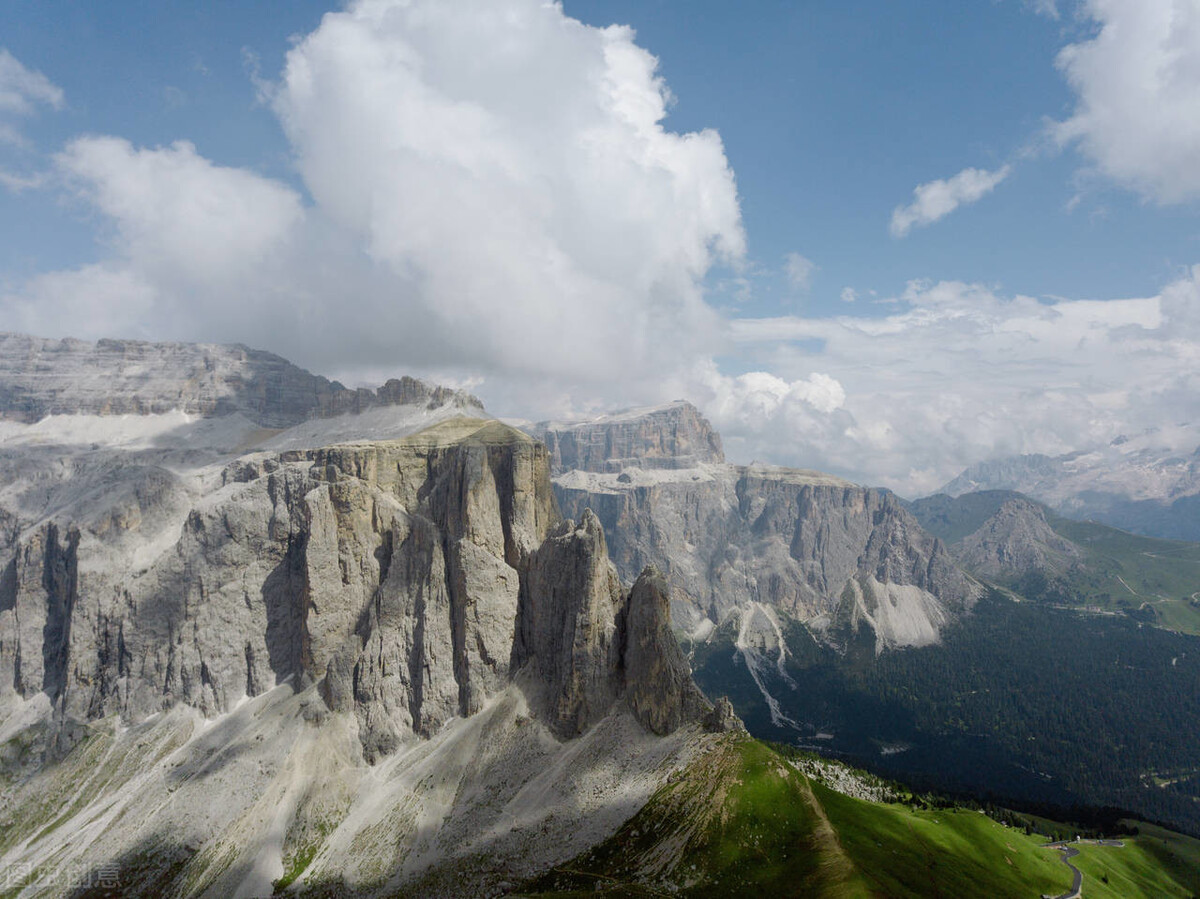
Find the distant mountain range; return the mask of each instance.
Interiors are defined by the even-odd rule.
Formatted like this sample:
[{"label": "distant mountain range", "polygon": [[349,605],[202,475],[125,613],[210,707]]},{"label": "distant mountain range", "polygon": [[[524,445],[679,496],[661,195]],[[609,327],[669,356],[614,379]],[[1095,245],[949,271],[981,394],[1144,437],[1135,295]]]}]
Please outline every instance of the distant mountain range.
[{"label": "distant mountain range", "polygon": [[1014,490],[1048,505],[1060,515],[1079,520],[1092,520],[1144,535],[1170,539],[1200,541],[1200,430],[1192,425],[1153,430],[1130,438],[1120,438],[1105,446],[1058,456],[1032,455],[1013,456],[973,465],[936,492],[954,496],[988,490]]}]

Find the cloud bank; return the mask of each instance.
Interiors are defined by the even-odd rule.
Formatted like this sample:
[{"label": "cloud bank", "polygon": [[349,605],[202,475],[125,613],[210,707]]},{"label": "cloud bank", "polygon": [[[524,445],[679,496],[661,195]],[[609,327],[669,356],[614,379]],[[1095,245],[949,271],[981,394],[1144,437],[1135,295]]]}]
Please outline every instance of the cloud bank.
[{"label": "cloud bank", "polygon": [[1200,266],[1185,271],[1156,297],[1113,301],[1065,300],[1046,302],[1023,296],[1006,297],[985,286],[955,282],[913,282],[897,300],[898,311],[886,317],[783,318],[737,321],[733,325],[745,359],[770,369],[781,382],[819,370],[838,386],[825,403],[813,403],[810,396],[784,396],[768,415],[738,413],[738,404],[711,400],[716,423],[726,431],[726,443],[733,454],[753,452],[780,462],[840,472],[913,495],[932,490],[974,461],[1017,453],[1060,453],[1167,424],[1200,423]]}]

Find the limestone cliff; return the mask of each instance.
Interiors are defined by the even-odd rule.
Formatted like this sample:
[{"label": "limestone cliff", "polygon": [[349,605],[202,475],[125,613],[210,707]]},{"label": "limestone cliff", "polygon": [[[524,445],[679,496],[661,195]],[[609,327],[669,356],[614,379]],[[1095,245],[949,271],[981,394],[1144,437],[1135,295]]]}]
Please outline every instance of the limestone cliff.
[{"label": "limestone cliff", "polygon": [[700,635],[734,615],[760,604],[838,640],[831,625],[871,626],[879,648],[935,643],[943,627],[971,606],[980,588],[957,568],[941,542],[926,533],[890,492],[859,487],[819,473],[767,467],[724,465],[650,475],[627,471],[624,475],[565,473],[554,480],[562,512],[570,517],[591,507],[604,525],[611,554],[623,579],[629,581],[648,564],[661,568],[670,583],[675,626]]},{"label": "limestone cliff", "polygon": [[466,411],[482,412],[482,404],[470,395],[407,377],[391,380],[376,390],[352,389],[310,373],[273,354],[240,346],[112,340],[89,342],[71,339],[53,340],[14,334],[0,334],[0,418],[31,423],[50,415],[78,414],[101,415],[144,415],[178,410],[196,415],[217,416],[238,412],[264,428],[285,428],[311,418],[361,412],[373,407],[394,405],[437,406],[452,404]]},{"label": "limestone cliff", "polygon": [[[39,421],[0,421],[0,870],[115,871],[126,894],[269,896],[301,871],[317,894],[446,895],[495,892],[510,876],[529,876],[607,837],[716,732],[740,726],[726,702],[713,709],[698,691],[670,629],[664,589],[652,573],[624,591],[594,514],[563,522],[554,499],[547,447],[505,424],[461,415],[475,407],[457,394],[400,380],[374,396],[397,406],[325,420],[320,381],[287,368],[283,379],[318,392],[260,393],[242,363],[261,374],[264,360],[224,348],[42,342],[18,371],[38,374],[46,353],[63,353],[35,378],[0,376],[2,413]],[[34,895],[72,895],[75,885],[46,880]],[[264,440],[245,420],[267,425],[303,421]],[[195,362],[210,374],[170,380]],[[88,386],[89,364],[109,378]],[[377,431],[399,439],[359,439]]]},{"label": "limestone cliff", "polygon": [[[106,498],[85,492],[86,508],[60,510],[57,518],[16,535],[0,588],[0,696],[11,691],[25,699],[44,691],[64,719],[87,720],[114,714],[135,723],[178,702],[218,715],[280,683],[317,684],[329,709],[356,715],[365,756],[379,759],[416,735],[429,737],[453,717],[473,715],[528,664],[548,696],[547,720],[558,734],[576,736],[598,721],[649,666],[661,663],[679,684],[692,682],[677,648],[658,632],[669,620],[633,602],[635,625],[655,631],[653,649],[637,649],[634,674],[627,669],[631,601],[607,556],[603,531],[594,515],[583,513],[579,527],[558,521],[545,446],[499,423],[460,417],[398,441],[249,456],[226,466],[211,490],[184,512],[176,536],[148,566],[132,571],[122,564],[121,544],[156,539],[141,524],[155,521],[153,501],[143,515],[132,519],[121,491]],[[662,712],[639,715],[657,733],[706,714],[708,706],[675,684]]]},{"label": "limestone cliff", "polygon": [[530,428],[530,433],[545,442],[550,451],[553,470],[556,474],[573,469],[598,472],[620,472],[624,467],[661,468],[688,468],[698,464],[724,462],[724,457],[719,436],[693,405],[683,400],[649,410],[637,410],[605,416],[595,420],[575,423],[543,422]]}]

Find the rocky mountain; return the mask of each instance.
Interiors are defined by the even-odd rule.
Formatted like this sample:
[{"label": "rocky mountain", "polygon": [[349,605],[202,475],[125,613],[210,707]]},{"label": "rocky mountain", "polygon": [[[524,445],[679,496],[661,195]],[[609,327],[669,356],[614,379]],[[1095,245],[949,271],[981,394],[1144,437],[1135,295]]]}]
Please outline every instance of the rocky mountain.
[{"label": "rocky mountain", "polygon": [[471,395],[408,378],[390,380],[377,390],[344,388],[341,384],[310,373],[273,354],[240,346],[110,340],[91,342],[69,339],[53,340],[17,334],[0,334],[0,420],[34,423],[52,415],[141,415],[176,412],[209,417],[238,413],[263,428],[287,428],[312,418],[363,412],[373,407],[401,405],[434,408],[448,405],[479,414],[483,405]]},{"label": "rocky mountain", "polygon": [[1120,438],[1107,445],[1059,456],[1029,455],[1009,457],[980,463],[969,468],[937,491],[955,497],[974,492],[997,490],[1017,491],[1050,506],[1058,514],[1078,520],[1091,520],[1148,536],[1191,541],[1200,541],[1200,434],[1196,428],[1183,426],[1150,431],[1131,438]]},{"label": "rocky mountain", "polygon": [[[490,896],[603,890],[615,884],[680,895],[763,893],[927,895],[934,864],[895,822],[917,822],[933,845],[975,846],[980,827],[966,841],[953,821],[827,791],[783,755],[749,738],[727,699],[710,703],[696,686],[670,620],[682,585],[701,595],[675,542],[681,533],[721,577],[706,600],[738,627],[739,652],[760,684],[785,675],[785,631],[842,589],[829,639],[867,623],[876,635],[927,635],[926,625],[969,604],[972,584],[945,566],[943,551],[886,492],[866,491],[815,473],[723,465],[716,437],[693,409],[622,422],[623,437],[571,444],[596,466],[621,458],[621,471],[566,472],[607,486],[567,519],[559,511],[550,449],[522,432],[483,417],[470,397],[402,379],[343,412],[337,387],[267,355],[236,348],[104,343],[10,357],[0,435],[0,883],[5,896]],[[961,894],[960,861],[996,895],[1025,895],[1057,884],[1037,863],[1037,838],[1021,842],[1022,878],[1013,884],[996,845],[1021,839],[990,823],[983,859],[938,856],[936,890]],[[630,566],[639,551],[646,565],[625,578],[608,556]],[[1153,886],[1191,884],[1152,868]],[[603,517],[624,508],[619,528],[606,535]]]},{"label": "rocky mountain", "polygon": [[[783,618],[800,622],[837,640],[835,624],[855,630],[866,625],[875,636],[879,649],[936,642],[940,629],[969,607],[978,590],[955,566],[938,541],[926,534],[891,492],[860,487],[817,472],[758,465],[726,465],[719,453],[719,440],[694,406],[679,404],[571,426],[540,425],[549,447],[586,433],[587,453],[561,453],[555,458],[555,492],[564,514],[574,517],[591,508],[603,524],[616,569],[628,583],[648,564],[662,569],[672,588],[672,612],[676,625],[699,639],[734,615],[749,621],[747,638],[768,642]],[[663,447],[680,446],[682,455],[666,457]],[[706,456],[695,451],[697,443],[714,449]]]},{"label": "rocky mountain", "polygon": [[[280,423],[323,408],[253,403],[259,356],[240,349],[136,345],[136,354],[172,372],[171,357],[216,361],[219,374],[202,383],[148,376],[154,390],[95,406],[84,384],[114,345],[64,351],[83,371],[18,382],[50,384],[57,431],[40,422],[11,423],[0,446],[0,572],[0,869],[27,871],[31,895],[75,892],[59,875],[110,871],[127,894],[269,895],[282,880],[340,893],[413,889],[423,896],[485,891],[585,849],[617,829],[670,773],[706,746],[706,732],[737,727],[726,704],[715,710],[696,688],[670,629],[666,583],[651,569],[622,589],[595,516],[564,522],[554,502],[546,446],[501,423],[461,415],[478,407],[469,398],[421,385],[374,394],[413,400],[386,409],[395,439],[356,441],[354,435],[380,426],[379,409],[333,418],[314,432],[311,418],[249,446],[229,447],[230,419]],[[214,438],[186,448],[146,424],[171,414],[191,416],[189,435]],[[332,427],[350,441],[306,447]],[[551,844],[537,837],[550,820],[563,834]],[[113,362],[116,384],[133,375],[126,361]],[[165,397],[193,405],[194,412],[164,409]]]},{"label": "rocky mountain", "polygon": [[946,627],[970,610],[982,589],[957,567],[941,542],[927,533],[889,491],[863,488],[823,473],[761,465],[739,466],[724,463],[718,436],[692,405],[677,404],[571,425],[544,424],[532,429],[554,448],[554,491],[563,514],[576,519],[590,509],[605,528],[608,552],[626,584],[649,565],[661,571],[670,587],[672,625],[692,643],[707,641],[720,629],[733,629],[738,655],[770,710],[772,724],[794,734],[801,726],[784,712],[780,693],[802,689],[787,673],[790,631],[799,628],[838,648],[866,638],[877,651],[936,643]]},{"label": "rocky mountain", "polygon": [[553,471],[562,473],[571,470],[618,473],[626,467],[653,469],[686,469],[708,463],[719,464],[725,462],[720,437],[694,406],[684,400],[647,409],[633,409],[582,422],[543,422],[529,427],[529,433],[546,443],[551,455]]},{"label": "rocky mountain", "polygon": [[1032,571],[1055,574],[1064,572],[1081,560],[1083,553],[1075,544],[1055,533],[1047,521],[1044,509],[1041,505],[1022,498],[1014,498],[1007,501],[977,530],[966,537],[952,551],[965,567],[986,577],[1010,577]]},{"label": "rocky mountain", "polygon": [[952,497],[941,494],[912,502],[909,507],[925,528],[943,538],[959,564],[981,578],[1035,600],[1107,614],[1130,614],[1142,622],[1188,633],[1200,633],[1200,605],[1195,596],[1200,587],[1200,544],[1143,537],[1093,522],[1077,522],[1055,514],[1050,508],[1011,491],[984,491]]}]

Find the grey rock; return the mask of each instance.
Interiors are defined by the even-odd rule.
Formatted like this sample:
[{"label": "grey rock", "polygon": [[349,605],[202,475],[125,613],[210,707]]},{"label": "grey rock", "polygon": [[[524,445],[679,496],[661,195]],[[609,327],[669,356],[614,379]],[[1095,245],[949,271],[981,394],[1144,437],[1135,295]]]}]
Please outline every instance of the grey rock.
[{"label": "grey rock", "polygon": [[669,609],[669,589],[662,573],[650,566],[638,577],[629,596],[626,629],[626,644],[623,657],[627,702],[640,722],[651,731],[662,736],[671,733],[684,724],[706,718],[713,709],[692,681],[690,670],[671,629]]},{"label": "grey rock", "polygon": [[711,708],[691,679],[691,673],[670,626],[667,586],[660,573],[648,568],[626,595],[606,551],[604,532],[594,514],[586,509],[577,527],[569,520],[534,553],[523,590],[512,669],[528,671],[545,692],[546,720],[558,735],[576,737],[600,720],[623,697],[639,721],[652,732],[663,736],[706,716]]},{"label": "grey rock", "polygon": [[1022,499],[1007,500],[978,530],[951,548],[955,556],[966,567],[984,577],[997,578],[1018,577],[1032,570],[1052,574],[1061,573],[1080,562],[1083,555],[1077,546],[1054,532],[1047,521],[1043,507],[1036,503]]},{"label": "grey rock", "polygon": [[[819,473],[769,467],[724,465],[674,472],[671,477],[636,477],[624,483],[617,476],[565,474],[555,479],[556,496],[565,516],[576,516],[585,508],[593,509],[605,528],[609,550],[623,580],[632,581],[647,564],[662,569],[671,587],[674,626],[690,632],[720,622],[758,602],[822,632],[837,619],[839,607],[846,603],[842,621],[871,623],[880,648],[935,642],[942,627],[970,608],[982,590],[957,568],[942,542],[928,535],[891,492],[859,487]],[[867,614],[849,614],[851,607],[865,603]]]},{"label": "grey rock", "polygon": [[553,473],[575,469],[599,472],[618,472],[629,466],[656,469],[689,468],[699,464],[724,462],[724,456],[719,436],[694,406],[684,400],[648,410],[632,410],[603,417],[593,421],[570,423],[544,422],[530,427],[530,433],[545,442],[550,451]]},{"label": "grey rock", "polygon": [[622,691],[621,655],[623,650],[625,597],[616,573],[607,555],[604,533],[594,514],[585,510],[578,527],[568,520],[534,552],[523,587],[516,637],[513,647],[513,670],[530,667],[546,691],[548,722],[556,732],[568,737],[580,734],[605,715]]},{"label": "grey rock", "polygon": [[360,412],[376,406],[415,405],[432,408],[451,404],[476,415],[484,410],[481,403],[471,395],[407,378],[390,380],[377,390],[352,389],[310,373],[273,354],[242,346],[109,340],[90,342],[70,339],[52,340],[17,334],[0,334],[0,419],[33,422],[52,414],[141,415],[177,410],[205,416],[219,416],[237,412],[265,428],[286,428],[308,419]]},{"label": "grey rock", "polygon": [[712,710],[704,720],[705,728],[711,732],[718,733],[738,733],[745,732],[745,725],[737,715],[731,702],[725,695],[715,700]]}]

